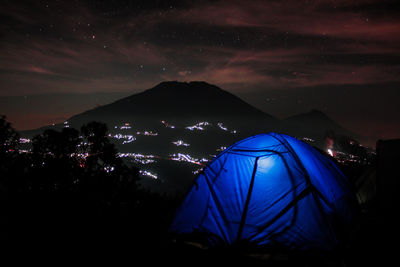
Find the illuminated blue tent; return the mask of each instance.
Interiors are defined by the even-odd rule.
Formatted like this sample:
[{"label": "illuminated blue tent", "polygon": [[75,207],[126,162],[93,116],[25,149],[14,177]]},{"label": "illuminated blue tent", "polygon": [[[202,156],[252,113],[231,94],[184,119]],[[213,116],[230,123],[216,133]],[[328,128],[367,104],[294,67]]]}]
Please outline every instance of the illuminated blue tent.
[{"label": "illuminated blue tent", "polygon": [[171,226],[170,231],[181,236],[204,236],[210,246],[232,245],[239,243],[272,248],[277,247],[300,250],[311,249],[330,250],[338,244],[338,228],[346,228],[351,222],[354,210],[354,196],[344,175],[332,161],[309,145],[290,136],[272,133],[250,137],[238,142],[224,151],[206,166],[203,172],[199,175],[178,211]]}]

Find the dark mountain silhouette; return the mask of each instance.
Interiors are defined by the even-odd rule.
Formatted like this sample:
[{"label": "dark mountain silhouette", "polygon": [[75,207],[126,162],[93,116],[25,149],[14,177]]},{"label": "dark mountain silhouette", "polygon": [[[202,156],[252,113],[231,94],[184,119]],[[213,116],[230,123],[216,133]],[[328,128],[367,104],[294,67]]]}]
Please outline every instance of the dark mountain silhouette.
[{"label": "dark mountain silhouette", "polygon": [[227,92],[214,85],[211,85],[205,82],[180,82],[172,81],[170,82],[163,82],[148,90],[119,100],[107,105],[101,106],[74,116],[69,119],[69,123],[73,125],[77,124],[79,125],[90,120],[100,120],[109,123],[132,121],[143,124],[148,124],[150,119],[180,121],[178,122],[190,123],[205,120],[214,120],[234,121],[238,122],[244,119],[248,122],[248,119],[265,123],[278,123],[277,119],[255,108],[234,95]]},{"label": "dark mountain silhouette", "polygon": [[[268,131],[282,131],[295,136],[321,137],[328,131],[332,131],[338,134],[359,137],[358,135],[347,130],[334,121],[321,111],[315,110],[305,113],[292,116],[280,121],[274,117],[259,110],[232,94],[214,85],[199,81],[185,82],[170,81],[163,82],[152,88],[139,93],[121,99],[109,104],[97,107],[71,117],[67,120],[71,126],[77,128],[90,121],[101,121],[107,123],[109,127],[126,122],[133,122],[137,128],[147,129],[152,127],[159,128],[161,120],[166,120],[171,123],[189,125],[201,121],[222,121],[229,127],[242,128],[242,133],[253,134]],[[29,136],[40,132],[52,126],[47,126],[34,130],[21,132],[24,136]],[[63,123],[52,127],[64,127]]]},{"label": "dark mountain silhouette", "polygon": [[357,134],[351,132],[344,128],[321,111],[313,109],[309,112],[296,115],[287,118],[283,120],[284,129],[289,133],[294,134],[298,136],[306,136],[314,138],[320,138],[324,136],[327,132],[331,132],[338,135],[344,135],[348,136],[357,137]]}]

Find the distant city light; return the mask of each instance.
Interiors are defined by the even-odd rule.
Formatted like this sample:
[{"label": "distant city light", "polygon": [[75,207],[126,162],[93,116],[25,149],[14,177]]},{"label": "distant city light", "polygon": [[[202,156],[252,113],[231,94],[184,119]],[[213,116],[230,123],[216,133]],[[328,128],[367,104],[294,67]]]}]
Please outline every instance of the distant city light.
[{"label": "distant city light", "polygon": [[154,136],[156,136],[159,134],[156,132],[149,131],[145,131],[143,132],[136,132],[137,135]]},{"label": "distant city light", "polygon": [[191,172],[195,175],[196,175],[203,171],[204,168],[201,168],[197,169]]},{"label": "distant city light", "polygon": [[72,157],[77,157],[83,159],[84,159],[90,155],[86,152],[87,153],[73,153],[69,156]]},{"label": "distant city light", "polygon": [[121,126],[119,126],[115,125],[114,128],[114,129],[118,129],[125,130],[130,129],[132,128],[130,123],[127,122],[125,123]]},{"label": "distant city light", "polygon": [[187,129],[191,131],[196,130],[204,131],[204,129],[205,131],[204,126],[208,126],[212,124],[208,122],[200,122],[192,126],[185,127],[185,129]]},{"label": "distant city light", "polygon": [[115,168],[111,166],[107,166],[103,168],[105,169],[104,170],[108,173],[114,171]]},{"label": "distant city light", "polygon": [[147,155],[136,153],[119,153],[118,152],[117,157],[122,157],[120,158],[127,157],[133,159],[134,163],[139,163],[144,165],[147,164],[154,163],[155,161],[155,156],[153,155]]},{"label": "distant city light", "polygon": [[120,127],[121,130],[130,129],[132,128],[129,123],[125,123],[124,125]]},{"label": "distant city light", "polygon": [[170,125],[169,123],[164,120],[161,121],[161,122],[165,127],[174,129],[176,127],[174,125]]},{"label": "distant city light", "polygon": [[190,144],[183,142],[185,141],[179,140],[171,143],[175,144],[177,146],[183,146],[187,147],[191,145]]},{"label": "distant city light", "polygon": [[202,160],[209,160],[205,159],[200,160],[192,157],[188,154],[185,154],[179,153],[177,154],[173,154],[169,156],[171,156],[171,160],[179,161],[183,161],[199,165],[204,165],[201,163],[205,161]]},{"label": "distant city light", "polygon": [[154,179],[157,179],[158,177],[157,175],[145,170],[140,170],[139,172],[141,175],[150,177]]},{"label": "distant city light", "polygon": [[228,128],[224,127],[223,124],[224,123],[219,123],[217,124],[219,128],[225,131],[228,131]]},{"label": "distant city light", "polygon": [[[218,122],[220,123],[217,123],[217,125],[220,129],[224,131],[228,131],[228,128],[224,126],[222,122]],[[231,130],[230,133],[236,134],[238,132],[235,130]]]},{"label": "distant city light", "polygon": [[113,137],[112,138],[120,140],[120,139],[124,139],[125,140],[121,143],[123,144],[127,144],[132,142],[136,140],[136,136],[135,138],[133,135],[117,134],[113,135],[109,134],[109,137]]},{"label": "distant city light", "polygon": [[136,140],[136,138],[132,138],[130,139],[126,140],[128,141],[123,141],[122,144],[127,144],[132,142]]}]

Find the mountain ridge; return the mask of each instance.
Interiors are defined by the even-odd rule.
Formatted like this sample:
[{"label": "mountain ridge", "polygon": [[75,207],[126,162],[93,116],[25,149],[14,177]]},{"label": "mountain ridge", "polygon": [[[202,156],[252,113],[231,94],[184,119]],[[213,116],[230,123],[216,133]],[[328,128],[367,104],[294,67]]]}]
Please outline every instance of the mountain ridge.
[{"label": "mountain ridge", "polygon": [[[94,108],[72,116],[67,120],[71,126],[79,128],[83,124],[95,120],[107,123],[109,127],[129,121],[136,123],[144,128],[153,127],[162,120],[171,120],[183,125],[207,120],[222,121],[233,127],[237,125],[248,128],[248,134],[254,134],[269,131],[283,132],[295,136],[303,136],[322,137],[328,130],[340,134],[349,135],[358,137],[358,135],[347,130],[321,111],[314,109],[309,112],[294,115],[280,120],[256,108],[234,95],[216,86],[203,81],[180,82],[176,81],[164,81],[149,89],[117,100],[111,103]],[[49,128],[45,126],[24,133],[33,133]],[[58,124],[57,127],[63,127],[63,124]]]},{"label": "mountain ridge", "polygon": [[133,95],[122,98],[112,103],[95,108],[76,115],[68,119],[68,123],[73,127],[79,127],[85,123],[95,120],[105,122],[110,127],[127,122],[134,123],[139,130],[156,129],[160,126],[160,121],[167,121],[175,125],[186,126],[192,125],[202,121],[207,121],[215,124],[222,122],[230,128],[238,127],[244,129],[243,133],[250,135],[272,130],[280,128],[280,121],[276,118],[256,108],[234,95],[214,85],[209,84],[205,82],[183,82],[171,81],[160,83],[154,87]]},{"label": "mountain ridge", "polygon": [[283,119],[285,126],[288,131],[296,131],[293,129],[297,129],[297,132],[305,135],[309,135],[313,132],[319,135],[325,135],[330,132],[336,134],[349,136],[354,137],[360,137],[359,135],[350,131],[346,129],[335,121],[325,113],[317,109],[311,109],[310,111],[287,117]]},{"label": "mountain ridge", "polygon": [[[278,121],[274,117],[259,110],[232,94],[206,82],[184,82],[170,81],[160,83],[154,87],[133,95],[118,100],[112,103],[95,108],[73,116],[68,120],[72,121],[77,119],[81,116],[97,112],[105,113],[114,112],[114,113],[132,116],[136,115],[148,117],[158,115],[164,117],[207,117],[246,116],[250,115],[258,117],[262,117]],[[221,105],[225,105],[222,110]]]}]

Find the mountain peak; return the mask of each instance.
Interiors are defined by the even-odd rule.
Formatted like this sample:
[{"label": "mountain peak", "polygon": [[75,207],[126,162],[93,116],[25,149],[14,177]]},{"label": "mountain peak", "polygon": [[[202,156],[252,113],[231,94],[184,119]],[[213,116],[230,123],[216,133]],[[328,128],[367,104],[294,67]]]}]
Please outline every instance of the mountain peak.
[{"label": "mountain peak", "polygon": [[289,117],[284,120],[287,124],[289,131],[300,133],[303,135],[307,135],[311,132],[320,132],[318,133],[323,134],[329,131],[333,131],[336,133],[347,135],[355,135],[337,123],[332,119],[328,115],[321,111],[316,109],[312,109],[311,111],[297,115]]},{"label": "mountain peak", "polygon": [[320,110],[316,109],[313,109],[307,113],[304,113],[304,115],[307,115],[314,118],[318,118],[326,120],[332,121],[332,120],[327,114]]},{"label": "mountain peak", "polygon": [[137,94],[126,97],[115,102],[77,115],[72,119],[87,120],[86,118],[96,119],[106,121],[115,121],[115,118],[123,119],[136,118],[154,118],[158,119],[179,118],[183,118],[186,120],[202,119],[223,118],[234,120],[241,118],[255,118],[267,120],[268,123],[276,120],[275,118],[255,108],[234,95],[214,85],[201,81],[182,82],[176,81],[167,81],[160,83],[154,87]]},{"label": "mountain peak", "polygon": [[334,123],[334,121],[326,114],[322,111],[317,109],[313,109],[308,112],[303,113],[289,117],[284,120],[289,121],[293,121],[291,122],[298,121],[303,121],[301,122],[307,121],[315,123]]},{"label": "mountain peak", "polygon": [[174,85],[183,86],[196,85],[200,85],[205,86],[203,85],[210,86],[217,87],[215,86],[210,84],[204,81],[188,81],[190,82],[184,81],[179,81],[175,80],[173,81],[165,81],[161,82],[157,85],[154,87],[165,86],[176,86]]},{"label": "mountain peak", "polygon": [[320,110],[316,109],[310,109],[312,110],[308,113],[322,114],[326,115]]},{"label": "mountain peak", "polygon": [[219,91],[223,91],[223,90],[216,86],[203,81],[192,81],[188,82],[172,81],[164,81],[152,88],[147,90],[148,91],[168,91],[168,93],[173,93],[180,92],[189,91],[192,93],[197,91],[202,93],[203,94],[206,92]]}]

